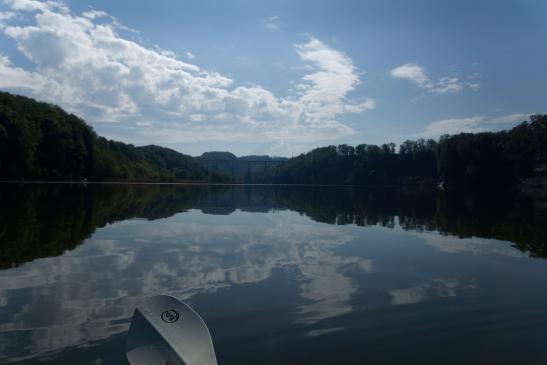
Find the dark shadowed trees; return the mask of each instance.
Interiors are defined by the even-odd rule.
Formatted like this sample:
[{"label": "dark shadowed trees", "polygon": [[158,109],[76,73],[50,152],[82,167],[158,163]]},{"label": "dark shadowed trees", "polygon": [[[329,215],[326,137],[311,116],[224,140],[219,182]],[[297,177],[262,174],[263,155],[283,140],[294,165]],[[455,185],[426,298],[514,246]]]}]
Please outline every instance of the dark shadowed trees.
[{"label": "dark shadowed trees", "polygon": [[220,173],[211,174],[191,157],[167,148],[156,146],[136,147],[130,144],[109,140],[98,136],[84,121],[54,105],[38,102],[32,99],[0,92],[0,179],[34,179],[57,180],[103,179],[108,178],[159,181],[188,180],[205,180],[226,181],[228,177]]},{"label": "dark shadowed trees", "polygon": [[152,145],[140,147],[99,137],[84,121],[54,105],[43,103],[24,97],[0,92],[0,179],[37,179],[58,180],[97,179],[127,179],[153,181],[191,180],[226,181],[232,176],[243,182],[306,184],[340,184],[386,186],[402,185],[431,187],[442,181],[448,189],[510,189],[532,174],[538,157],[547,153],[547,115],[532,115],[529,122],[524,122],[510,130],[495,133],[461,134],[441,137],[439,141],[421,139],[403,142],[397,151],[394,143],[378,145],[361,144],[354,147],[346,144],[318,148],[290,159],[255,156],[237,157],[229,152],[209,152],[195,159],[170,149]]},{"label": "dark shadowed trees", "polygon": [[475,134],[466,133],[450,136],[443,136],[439,141],[420,139],[414,141],[408,140],[402,143],[397,153],[392,143],[379,146],[362,144],[355,147],[346,145],[332,146],[318,148],[290,159],[276,167],[263,181],[271,181],[277,183],[312,184],[341,184],[383,186],[417,185],[431,187],[442,181],[448,189],[489,189],[502,190],[514,188],[518,183],[532,174],[538,157],[544,155],[547,150],[547,115],[532,115],[529,122],[524,122],[509,131],[481,133]]}]

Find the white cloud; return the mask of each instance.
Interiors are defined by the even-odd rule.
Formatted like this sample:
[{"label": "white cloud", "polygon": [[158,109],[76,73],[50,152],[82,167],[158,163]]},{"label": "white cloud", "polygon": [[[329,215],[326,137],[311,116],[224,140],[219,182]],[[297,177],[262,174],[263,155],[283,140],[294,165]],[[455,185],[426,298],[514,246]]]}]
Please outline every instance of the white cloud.
[{"label": "white cloud", "polygon": [[510,124],[519,123],[524,121],[529,120],[530,115],[535,114],[533,113],[517,113],[513,114],[497,117],[492,118],[488,120],[488,123],[493,124]]},{"label": "white cloud", "polygon": [[392,69],[390,73],[392,77],[407,80],[413,82],[420,88],[432,93],[441,94],[456,93],[460,93],[466,88],[476,91],[480,88],[480,84],[477,82],[462,82],[459,78],[453,77],[442,77],[436,81],[433,80],[428,76],[423,67],[417,64],[405,64],[403,65]]},{"label": "white cloud", "polygon": [[474,82],[468,82],[467,81],[466,86],[473,91],[478,91],[480,89],[481,85],[480,83]]},{"label": "white cloud", "polygon": [[[265,141],[273,145],[298,142],[305,143],[338,138],[356,133],[352,128],[337,120],[343,113],[359,113],[375,107],[374,99],[351,101],[346,97],[360,82],[356,68],[349,57],[314,38],[305,43],[295,45],[295,50],[310,70],[297,84],[296,91],[284,98],[276,97],[272,92],[259,86],[233,86],[234,82],[231,78],[179,59],[172,52],[144,46],[121,36],[117,31],[123,27],[114,18],[102,11],[92,10],[74,16],[63,4],[28,0],[7,0],[12,12],[24,12],[27,21],[9,25],[4,30],[4,34],[15,42],[17,48],[33,65],[28,69],[17,68],[4,56],[0,64],[0,88],[12,90],[58,104],[92,122],[115,122],[125,128],[110,127],[111,136],[135,143],[165,143],[178,144],[201,141]],[[194,55],[187,51],[186,58],[191,60]]]},{"label": "white cloud", "polygon": [[294,87],[300,91],[299,103],[303,105],[307,114],[315,124],[330,118],[333,123],[336,115],[346,112],[358,113],[375,107],[375,102],[369,99],[356,103],[349,103],[344,97],[359,84],[359,78],[351,59],[344,54],[328,47],[317,39],[311,39],[308,43],[295,45],[296,50],[301,58],[315,66],[315,71],[303,77],[300,83]]},{"label": "white cloud", "polygon": [[92,9],[92,10],[82,13],[82,16],[89,19],[93,19],[101,17],[109,17],[109,15],[105,12]]},{"label": "white cloud", "polygon": [[44,88],[51,87],[55,87],[55,85],[48,85],[48,80],[36,73],[28,72],[20,68],[14,67],[6,56],[0,54],[0,83],[3,88],[10,89],[23,93],[35,93],[39,92]]},{"label": "white cloud", "polygon": [[275,15],[271,16],[270,16],[263,20],[264,23],[266,27],[267,28],[271,30],[278,30],[279,28],[279,20],[280,20],[279,16]]},{"label": "white cloud", "polygon": [[185,53],[186,57],[191,60],[194,59],[195,59],[196,56],[192,53],[188,51],[188,52]]},{"label": "white cloud", "polygon": [[6,12],[0,12],[0,29],[4,28],[7,22],[12,19],[15,18],[16,14],[16,13],[8,11]]},{"label": "white cloud", "polygon": [[424,133],[424,137],[437,137],[444,134],[473,133],[484,132],[488,130],[484,126],[485,117],[479,116],[474,117],[446,119],[435,121],[426,126]]},{"label": "white cloud", "polygon": [[422,67],[418,65],[414,64],[406,64],[391,70],[391,77],[406,79],[412,81],[422,88],[429,88],[433,87],[433,84],[429,77],[426,75]]},{"label": "white cloud", "polygon": [[68,8],[64,4],[60,2],[50,1],[28,0],[3,0],[3,2],[15,11],[58,11],[64,13],[68,13]]},{"label": "white cloud", "polygon": [[425,129],[420,135],[427,138],[436,138],[444,134],[477,133],[490,131],[496,129],[505,128],[509,125],[518,123],[529,119],[529,116],[534,113],[518,113],[509,115],[495,117],[477,116],[462,118],[456,118],[437,120],[427,125]]}]

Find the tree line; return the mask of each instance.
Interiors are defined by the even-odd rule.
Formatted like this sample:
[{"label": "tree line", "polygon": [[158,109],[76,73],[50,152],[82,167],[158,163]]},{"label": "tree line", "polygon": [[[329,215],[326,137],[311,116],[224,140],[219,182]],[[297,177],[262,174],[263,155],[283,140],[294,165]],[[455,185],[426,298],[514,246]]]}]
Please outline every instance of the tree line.
[{"label": "tree line", "polygon": [[97,135],[91,127],[75,115],[67,113],[57,106],[39,102],[26,97],[0,92],[0,179],[80,180],[85,179],[101,180],[106,179],[123,179],[153,181],[195,180],[206,181],[224,181],[230,179],[226,175],[216,172],[210,172],[195,161],[192,157],[167,148],[152,145],[141,147],[110,140]]},{"label": "tree line", "polygon": [[[362,144],[355,146],[344,145],[321,147],[289,159],[260,156],[237,157],[227,152],[210,152],[195,158],[167,148],[152,145],[140,147],[99,137],[81,118],[63,111],[60,107],[0,91],[0,179],[88,180],[121,179],[152,181],[231,181],[261,183],[302,184],[337,184],[383,186],[416,186],[433,187],[439,184],[449,189],[466,188],[512,188],[532,174],[539,157],[547,155],[547,115],[532,115],[529,120],[507,131],[443,136],[437,141],[421,139],[404,141],[398,148],[392,143],[380,145]],[[256,159],[270,162],[262,164],[252,162]]]},{"label": "tree line", "polygon": [[509,131],[477,133],[463,133],[456,135],[442,136],[439,141],[420,139],[414,141],[408,140],[402,143],[397,150],[395,144],[391,143],[379,146],[363,144],[356,146],[343,145],[322,147],[292,158],[276,167],[268,175],[257,177],[260,182],[307,184],[339,184],[376,186],[441,185],[449,189],[466,188],[491,188],[500,189],[511,188],[524,179],[531,176],[539,158],[546,155],[547,147],[547,115],[532,115],[529,122],[523,122]]}]

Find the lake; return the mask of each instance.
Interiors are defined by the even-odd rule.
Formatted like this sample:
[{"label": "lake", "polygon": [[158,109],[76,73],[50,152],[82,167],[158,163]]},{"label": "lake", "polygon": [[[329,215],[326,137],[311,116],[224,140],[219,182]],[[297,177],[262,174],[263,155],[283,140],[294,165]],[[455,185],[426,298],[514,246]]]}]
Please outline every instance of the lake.
[{"label": "lake", "polygon": [[186,301],[203,316],[211,332],[219,364],[546,364],[547,356],[547,204],[519,196],[487,194],[474,196],[417,193],[338,187],[52,184],[0,184],[0,364],[125,364],[125,340],[133,310],[145,297],[166,293]]}]

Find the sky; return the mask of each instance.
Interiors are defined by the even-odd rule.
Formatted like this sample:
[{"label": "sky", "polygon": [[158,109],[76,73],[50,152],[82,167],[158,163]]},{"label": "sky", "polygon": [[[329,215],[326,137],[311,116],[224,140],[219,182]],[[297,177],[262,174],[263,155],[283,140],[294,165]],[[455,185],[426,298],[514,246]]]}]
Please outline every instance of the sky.
[{"label": "sky", "polygon": [[238,155],[261,154],[292,156],[316,147],[335,144],[379,144],[465,132],[494,131],[513,127],[535,113],[547,113],[547,22],[547,1],[541,0],[360,0],[290,0],[260,1],[254,0],[130,1],[82,0],[74,1],[0,0],[0,89],[59,105],[89,123],[99,135],[137,145],[156,144],[194,155],[213,150],[230,151]]}]

